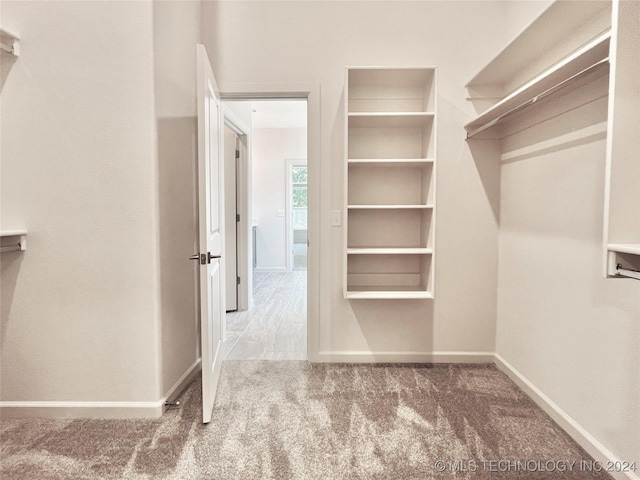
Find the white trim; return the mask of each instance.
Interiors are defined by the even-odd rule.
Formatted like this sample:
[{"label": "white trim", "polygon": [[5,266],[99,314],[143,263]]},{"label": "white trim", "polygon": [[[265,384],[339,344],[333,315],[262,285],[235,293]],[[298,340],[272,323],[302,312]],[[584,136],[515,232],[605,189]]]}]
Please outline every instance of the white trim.
[{"label": "white trim", "polygon": [[89,401],[85,402],[79,401],[0,401],[0,409],[2,417],[55,417],[78,418],[84,417],[93,418],[161,418],[164,408],[164,399],[153,402],[103,402]]},{"label": "white trim", "polygon": [[448,352],[444,351],[428,352],[378,352],[356,351],[320,351],[318,357],[317,362],[371,363],[435,363],[480,364],[486,363],[489,364],[494,364],[494,354],[491,352],[462,352],[454,351]]},{"label": "white trim", "polygon": [[223,101],[222,105],[225,124],[239,136],[246,135],[250,133],[249,127],[243,122],[241,118],[234,113]]},{"label": "white trim", "polygon": [[183,391],[199,372],[201,368],[201,358],[198,358],[180,377],[168,390],[165,394],[162,400],[163,404],[169,401],[174,401]]},{"label": "white trim", "polygon": [[249,83],[231,84],[222,83],[220,88],[222,100],[240,100],[293,99],[298,98],[307,100],[307,163],[309,171],[308,194],[309,205],[308,212],[308,234],[309,244],[307,266],[308,283],[307,288],[307,341],[308,361],[313,362],[318,362],[319,312],[319,300],[321,296],[320,285],[320,260],[319,253],[321,249],[320,220],[320,208],[321,122],[321,107],[320,102],[321,88],[319,83],[309,82],[302,83],[288,83],[266,84]]},{"label": "white trim", "polygon": [[[498,369],[508,375],[511,380],[515,383],[575,441],[597,461],[604,465],[608,462],[619,462],[620,460],[588,432],[576,421],[547,396],[535,385],[497,352],[495,355],[495,363]],[[640,478],[634,472],[608,472],[615,478],[621,480],[640,480]]]},{"label": "white trim", "polygon": [[200,370],[201,359],[199,357],[169,389],[163,398],[157,401],[149,402],[91,401],[0,401],[0,413],[2,417],[30,417],[99,418],[160,418],[165,411],[165,404],[169,399],[174,400],[193,379]]},{"label": "white trim", "polygon": [[251,207],[251,178],[249,174],[251,170],[250,166],[251,130],[231,109],[222,102],[224,124],[230,128],[238,137],[241,144],[240,155],[236,170],[237,180],[237,202],[236,207],[241,220],[238,225],[237,234],[237,274],[242,279],[238,287],[237,310],[247,310],[253,305],[252,290],[249,286],[253,284],[252,275],[252,269],[253,259],[251,234],[252,230]]}]

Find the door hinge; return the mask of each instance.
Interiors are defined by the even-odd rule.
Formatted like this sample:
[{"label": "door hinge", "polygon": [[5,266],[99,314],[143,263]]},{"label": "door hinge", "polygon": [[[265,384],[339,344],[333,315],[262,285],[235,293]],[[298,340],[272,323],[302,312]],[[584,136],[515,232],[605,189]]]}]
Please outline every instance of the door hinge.
[{"label": "door hinge", "polygon": [[240,222],[240,214],[237,214],[236,217],[236,222]]},{"label": "door hinge", "polygon": [[240,285],[241,281],[240,277],[237,277],[237,285]]},{"label": "door hinge", "polygon": [[235,158],[238,159],[240,158],[240,151],[236,149],[235,154]]}]

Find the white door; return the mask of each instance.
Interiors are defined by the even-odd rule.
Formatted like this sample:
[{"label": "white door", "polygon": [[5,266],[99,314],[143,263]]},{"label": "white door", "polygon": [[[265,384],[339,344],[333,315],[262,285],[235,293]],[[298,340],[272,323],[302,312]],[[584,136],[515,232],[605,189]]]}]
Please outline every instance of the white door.
[{"label": "white door", "polygon": [[204,45],[197,45],[197,91],[198,113],[198,201],[199,227],[200,305],[203,423],[207,423],[211,420],[221,365],[222,322],[224,317],[224,265],[222,257],[224,240],[224,173],[222,157],[223,129],[219,94]]},{"label": "white door", "polygon": [[225,198],[225,234],[226,238],[225,259],[226,281],[226,311],[236,311],[238,308],[238,281],[237,258],[237,162],[239,155],[239,148],[236,133],[225,125],[224,128],[224,144]]}]

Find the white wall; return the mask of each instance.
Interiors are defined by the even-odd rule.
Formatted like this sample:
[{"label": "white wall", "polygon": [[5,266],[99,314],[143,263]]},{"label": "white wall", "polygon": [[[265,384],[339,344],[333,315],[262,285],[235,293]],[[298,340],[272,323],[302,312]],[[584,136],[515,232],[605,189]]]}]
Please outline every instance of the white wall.
[{"label": "white wall", "polygon": [[[553,103],[556,109],[583,95],[583,106],[505,139],[501,148],[505,153],[519,151],[518,155],[502,165],[498,307],[497,352],[588,433],[622,461],[638,461],[640,455],[640,282],[628,279],[607,279],[602,277],[602,246],[605,162],[605,131],[607,115],[607,76]],[[536,145],[546,141],[544,150]]]},{"label": "white wall", "polygon": [[28,251],[2,255],[1,392],[2,401],[150,401],[158,399],[158,261],[153,68],[152,5],[146,2],[1,2],[2,26],[21,36],[21,56],[15,60],[2,53],[1,210],[2,229],[24,227],[28,230]]},{"label": "white wall", "polygon": [[253,217],[257,222],[257,237],[256,252],[257,262],[256,269],[286,269],[286,216],[278,217],[277,212],[286,209],[286,159],[304,159],[307,155],[307,133],[305,128],[253,128],[252,133],[252,169]]},{"label": "white wall", "polygon": [[[198,360],[195,284],[195,265],[186,259],[195,251],[196,234],[194,189],[196,153],[195,45],[200,39],[200,2],[2,2],[3,27],[17,32],[22,39],[22,55],[17,59],[2,55],[2,229],[25,227],[28,231],[28,251],[2,255],[2,340],[1,398],[3,402],[79,401],[82,409],[46,411],[53,414],[120,415],[157,415],[165,393]],[[113,408],[92,410],[93,402],[106,402]]]},{"label": "white wall", "polygon": [[[321,85],[320,225],[319,348],[326,358],[344,353],[427,354],[436,351],[493,352],[495,337],[499,178],[496,163],[474,161],[464,141],[463,125],[471,116],[471,107],[465,103],[464,83],[488,61],[519,28],[504,32],[505,13],[503,2],[204,2],[203,7],[203,33],[221,88],[243,84],[289,84],[302,81]],[[344,126],[342,100],[345,66],[370,65],[432,65],[438,65],[439,103],[438,235],[435,301],[345,301],[342,296],[342,229],[329,227],[330,210],[342,208]]]},{"label": "white wall", "polygon": [[201,3],[197,1],[153,2],[154,77],[156,120],[156,142],[159,220],[158,227],[159,254],[161,361],[162,372],[160,393],[164,395],[169,389],[199,357],[199,332],[196,291],[198,268],[197,262],[189,261],[188,257],[198,251],[197,236],[198,227],[196,218],[197,160],[196,51],[196,44],[200,42],[200,27]]}]

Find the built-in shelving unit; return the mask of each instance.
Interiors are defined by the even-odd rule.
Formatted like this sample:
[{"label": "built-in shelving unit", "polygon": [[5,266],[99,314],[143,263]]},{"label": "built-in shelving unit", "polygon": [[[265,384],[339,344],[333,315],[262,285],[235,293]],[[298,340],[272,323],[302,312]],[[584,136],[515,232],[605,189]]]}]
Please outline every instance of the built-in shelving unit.
[{"label": "built-in shelving unit", "polygon": [[17,251],[22,251],[26,250],[26,237],[27,233],[26,230],[2,230],[0,233],[0,252],[4,253],[8,252]]},{"label": "built-in shelving unit", "polygon": [[607,74],[611,33],[611,1],[578,2],[556,1],[522,32],[467,84],[467,98],[476,105],[480,115],[465,125],[468,138],[501,138],[508,131],[500,127],[513,115],[541,100],[552,95],[562,95],[570,88],[598,75]]},{"label": "built-in shelving unit", "polygon": [[467,97],[477,109],[478,117],[466,124],[467,138],[501,138],[511,133],[509,118],[523,117],[526,108],[544,98],[554,99],[556,95],[565,95],[587,82],[608,75],[608,101],[603,250],[605,276],[640,278],[640,159],[640,136],[637,129],[640,124],[640,58],[638,52],[640,33],[637,20],[640,16],[640,2],[613,0],[581,2],[559,0],[554,2],[475,76],[467,84]]},{"label": "built-in shelving unit", "polygon": [[372,67],[347,68],[345,89],[346,113],[345,211],[347,220],[345,229],[344,296],[350,299],[433,299],[435,226],[435,201],[436,69],[432,67],[400,68]]},{"label": "built-in shelving unit", "polygon": [[637,21],[640,16],[640,2],[615,2],[612,14],[611,71],[609,86],[609,99],[606,162],[603,253],[605,275],[640,279],[640,155],[640,137],[638,129],[640,122],[640,56],[637,49],[640,44],[640,29]]}]

